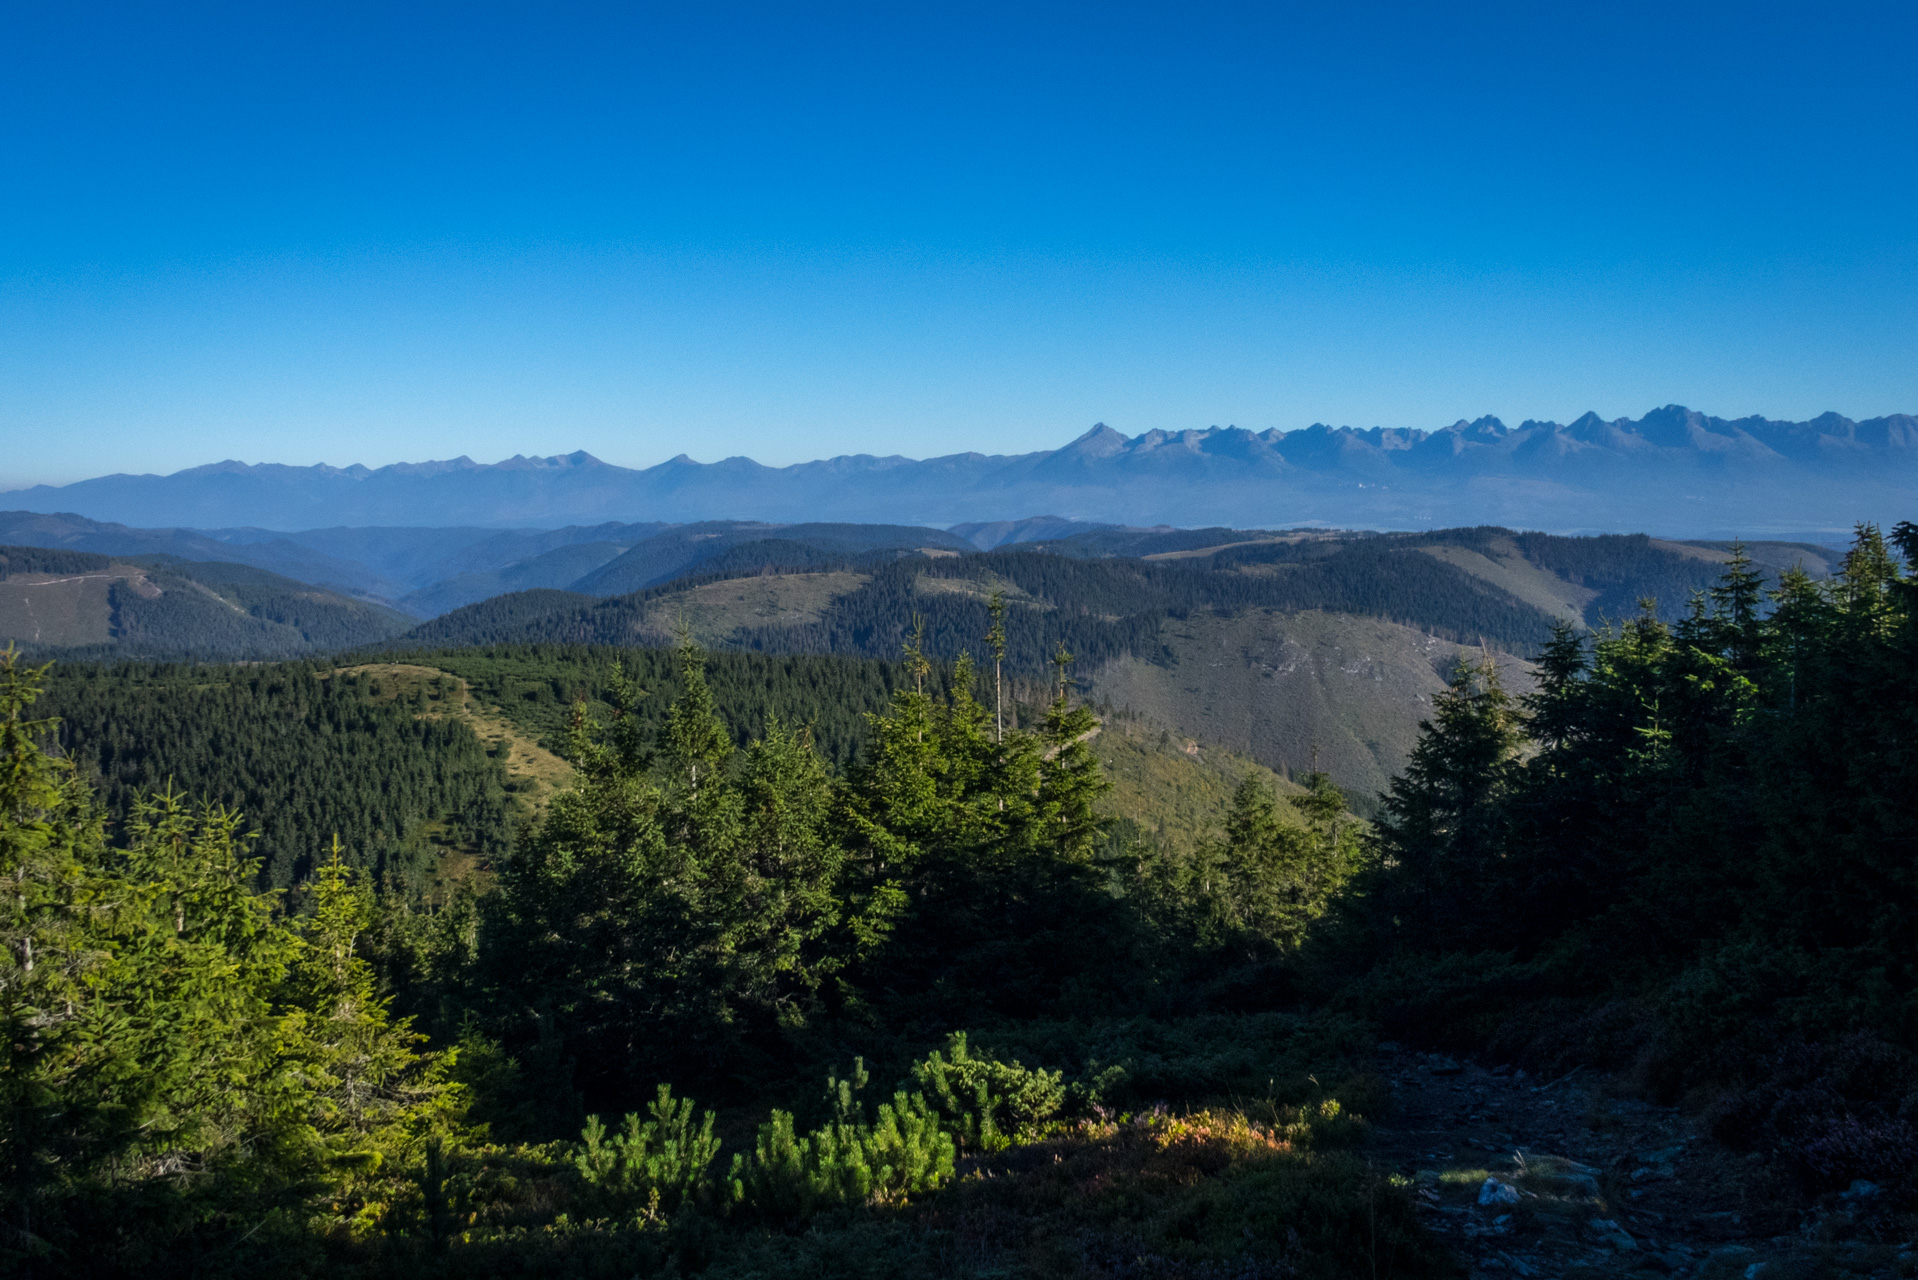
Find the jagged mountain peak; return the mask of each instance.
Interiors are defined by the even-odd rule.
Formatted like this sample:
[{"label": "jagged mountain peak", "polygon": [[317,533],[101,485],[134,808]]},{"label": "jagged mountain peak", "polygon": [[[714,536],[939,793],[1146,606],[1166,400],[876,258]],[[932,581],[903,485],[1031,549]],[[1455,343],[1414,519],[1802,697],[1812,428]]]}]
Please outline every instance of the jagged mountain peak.
[{"label": "jagged mountain peak", "polygon": [[1135,442],[1105,424],[1100,422],[1062,448],[1058,454],[1082,458],[1099,458],[1110,457],[1128,450]]},{"label": "jagged mountain peak", "polygon": [[686,453],[642,470],[607,463],[585,451],[475,463],[470,457],[369,468],[220,462],[166,476],[107,476],[62,487],[39,486],[0,497],[0,506],[74,514],[148,527],[307,529],[341,526],[473,526],[550,529],[578,524],[736,519],[943,524],[1016,520],[1046,509],[1068,520],[1126,524],[1411,528],[1491,522],[1546,529],[1806,530],[1912,517],[1910,494],[1918,491],[1918,418],[1896,415],[1857,422],[1831,411],[1807,422],[1719,418],[1671,403],[1631,420],[1584,413],[1568,425],[1530,419],[1513,429],[1490,413],[1436,430],[1327,425],[1256,431],[1231,425],[1126,434],[1101,421],[1061,448],[1010,456],[960,452],[924,460],[856,454],[774,468],[740,456],[702,464]]}]

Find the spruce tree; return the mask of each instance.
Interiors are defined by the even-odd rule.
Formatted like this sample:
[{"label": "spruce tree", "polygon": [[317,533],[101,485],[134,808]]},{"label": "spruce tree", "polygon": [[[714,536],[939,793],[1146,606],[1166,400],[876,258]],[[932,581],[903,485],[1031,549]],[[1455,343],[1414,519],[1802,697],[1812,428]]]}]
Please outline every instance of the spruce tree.
[{"label": "spruce tree", "polygon": [[1408,944],[1419,946],[1497,945],[1498,922],[1486,911],[1495,894],[1505,848],[1506,815],[1501,803],[1510,788],[1520,741],[1518,708],[1501,687],[1495,666],[1488,660],[1474,666],[1461,662],[1447,688],[1435,696],[1433,717],[1420,723],[1420,737],[1402,774],[1394,778],[1378,830],[1387,889],[1377,900],[1387,914],[1381,924]]},{"label": "spruce tree", "polygon": [[1071,685],[1069,672],[1072,656],[1061,646],[1053,660],[1057,673],[1057,693],[1048,709],[1041,736],[1043,748],[1039,772],[1036,806],[1043,844],[1054,857],[1074,863],[1090,863],[1101,833],[1101,824],[1095,813],[1095,803],[1110,787],[1087,741],[1101,728],[1099,719],[1085,703],[1074,705],[1070,698]]},{"label": "spruce tree", "polygon": [[286,1035],[300,1064],[307,1123],[325,1165],[341,1183],[339,1194],[350,1209],[374,1179],[422,1156],[428,1141],[458,1130],[465,1111],[464,1089],[447,1078],[453,1055],[429,1053],[424,1035],[414,1030],[410,1018],[393,1018],[390,998],[379,993],[373,967],[357,953],[360,940],[375,916],[371,888],[344,863],[337,839],[315,882],[313,915],[305,922],[286,986],[292,1013]]},{"label": "spruce tree", "polygon": [[40,1204],[65,1163],[99,1157],[100,1103],[88,1106],[72,1092],[106,1050],[100,1043],[101,1013],[89,987],[109,958],[103,946],[110,887],[95,874],[103,844],[101,819],[71,768],[48,758],[38,744],[54,725],[27,717],[47,668],[25,668],[11,645],[0,657],[0,948],[0,1151],[4,1151],[4,1208],[12,1239],[0,1256],[24,1266],[47,1250]]}]

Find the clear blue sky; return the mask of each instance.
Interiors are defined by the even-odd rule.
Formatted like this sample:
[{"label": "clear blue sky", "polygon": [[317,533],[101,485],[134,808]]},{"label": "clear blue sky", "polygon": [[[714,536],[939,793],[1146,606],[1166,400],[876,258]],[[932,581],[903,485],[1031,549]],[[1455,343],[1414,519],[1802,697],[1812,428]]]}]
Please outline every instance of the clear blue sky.
[{"label": "clear blue sky", "polygon": [[744,453],[775,464],[846,452],[1018,451],[1059,445],[1099,419],[1127,432],[1192,426],[1441,425],[1462,416],[1619,416],[1674,401],[1721,414],[1918,411],[1918,12],[1910,4],[1149,6],[264,4],[7,4],[0,18],[0,486],[240,460],[336,464],[586,450],[627,465]]}]

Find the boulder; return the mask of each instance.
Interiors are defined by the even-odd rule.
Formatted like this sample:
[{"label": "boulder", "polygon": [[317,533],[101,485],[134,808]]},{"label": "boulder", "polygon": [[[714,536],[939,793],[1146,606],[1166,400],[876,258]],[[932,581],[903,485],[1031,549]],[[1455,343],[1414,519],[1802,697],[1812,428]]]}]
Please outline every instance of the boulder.
[{"label": "boulder", "polygon": [[1518,1204],[1521,1198],[1518,1188],[1495,1177],[1488,1177],[1482,1186],[1478,1198],[1478,1205],[1485,1206]]}]

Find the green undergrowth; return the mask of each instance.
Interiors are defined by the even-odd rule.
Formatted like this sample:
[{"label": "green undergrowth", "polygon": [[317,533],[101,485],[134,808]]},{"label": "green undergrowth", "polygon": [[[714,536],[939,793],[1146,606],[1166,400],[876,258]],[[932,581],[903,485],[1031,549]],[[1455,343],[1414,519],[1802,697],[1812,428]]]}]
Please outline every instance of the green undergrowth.
[{"label": "green undergrowth", "polygon": [[[918,1114],[935,1126],[957,1120],[943,1163],[885,1189],[850,1185],[843,1138],[837,1170],[816,1148],[806,1160],[767,1159],[769,1147],[793,1143],[789,1116],[777,1112],[752,1152],[734,1156],[731,1168],[759,1171],[745,1179],[688,1172],[683,1158],[643,1198],[629,1181],[611,1198],[611,1143],[594,1124],[579,1145],[473,1149],[457,1159],[434,1194],[445,1198],[438,1214],[422,1195],[396,1201],[384,1231],[328,1239],[322,1266],[331,1274],[432,1277],[445,1275],[798,1277],[930,1275],[958,1277],[1436,1276],[1454,1274],[1449,1261],[1415,1222],[1410,1183],[1382,1175],[1360,1155],[1367,1122],[1330,1094],[1298,1107],[1280,1104],[1111,1112],[1096,1104],[1080,1118],[1055,1118],[1068,1104],[1056,1077],[969,1055],[957,1037],[946,1055],[995,1072],[1012,1087],[992,1094],[993,1105],[1041,1099],[1012,1138],[982,1144],[977,1114],[952,1117],[919,1098]],[[693,1150],[704,1153],[690,1103],[672,1104],[663,1090],[652,1121],[628,1118],[626,1134],[691,1133]],[[841,1119],[797,1140],[799,1145],[851,1129],[854,1148],[879,1128]],[[846,1115],[859,1110],[846,1100],[859,1074],[835,1084]]]}]

